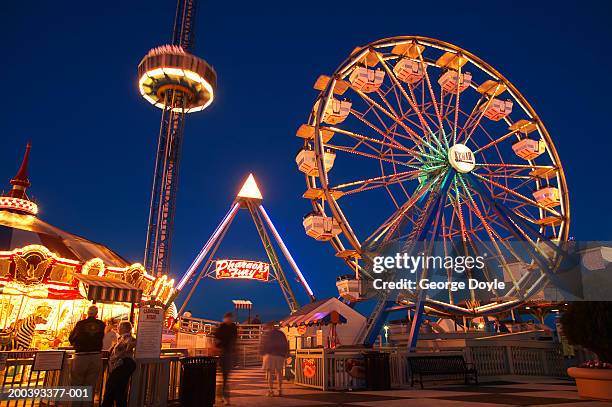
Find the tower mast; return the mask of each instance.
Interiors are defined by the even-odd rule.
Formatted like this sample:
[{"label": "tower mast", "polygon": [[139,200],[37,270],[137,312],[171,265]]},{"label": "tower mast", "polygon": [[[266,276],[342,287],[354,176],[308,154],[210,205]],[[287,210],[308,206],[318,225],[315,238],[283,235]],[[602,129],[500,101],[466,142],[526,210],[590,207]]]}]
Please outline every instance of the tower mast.
[{"label": "tower mast", "polygon": [[179,167],[186,114],[205,109],[213,101],[216,84],[216,74],[213,68],[202,59],[190,53],[193,46],[196,5],[196,0],[179,0],[177,4],[171,45],[165,45],[152,49],[141,61],[138,68],[140,93],[148,101],[162,110],[154,176],[151,197],[144,260],[146,269],[155,275],[165,274],[169,273],[172,236],[176,206],[176,198],[178,187]]}]

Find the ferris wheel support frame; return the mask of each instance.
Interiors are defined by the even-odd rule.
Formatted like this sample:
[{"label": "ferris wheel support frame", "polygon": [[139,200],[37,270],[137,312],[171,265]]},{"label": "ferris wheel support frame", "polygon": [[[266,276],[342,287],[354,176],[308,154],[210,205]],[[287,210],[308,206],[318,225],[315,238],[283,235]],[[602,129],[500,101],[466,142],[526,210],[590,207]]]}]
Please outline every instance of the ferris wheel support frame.
[{"label": "ferris wheel support frame", "polygon": [[[372,346],[376,339],[391,310],[386,305],[394,302],[387,300],[391,292],[385,292],[384,296],[381,298],[376,306],[379,310],[374,312],[366,328],[364,339],[365,346]],[[431,225],[433,220],[439,218],[445,197],[449,189],[454,171],[449,171],[446,175],[439,190],[430,193],[436,193],[434,206],[430,208],[426,208],[426,216],[423,220],[423,225]],[[425,294],[427,290],[417,289],[417,300],[411,327],[409,338],[409,350],[411,351],[415,348],[418,337],[418,331],[422,321],[424,306]],[[431,242],[435,241],[439,227],[439,222],[435,222],[433,231],[422,227],[409,243],[411,246],[410,251],[414,250],[414,244],[424,239],[427,233],[432,232]],[[426,277],[427,270],[424,268],[420,278]]]},{"label": "ferris wheel support frame", "polygon": [[[447,174],[439,191],[437,190],[436,205],[431,211],[425,224],[431,224],[434,219],[434,214],[436,219],[430,242],[433,243],[437,238],[439,227],[440,225],[439,220],[449,188],[455,172],[454,170],[450,170]],[[427,290],[423,289],[417,289],[417,298],[416,305],[409,335],[408,348],[409,352],[416,351],[416,344],[418,339],[419,329],[422,322],[424,311],[424,302]],[[422,240],[429,231],[422,228],[415,242]],[[424,267],[420,279],[426,277],[428,270]]]}]

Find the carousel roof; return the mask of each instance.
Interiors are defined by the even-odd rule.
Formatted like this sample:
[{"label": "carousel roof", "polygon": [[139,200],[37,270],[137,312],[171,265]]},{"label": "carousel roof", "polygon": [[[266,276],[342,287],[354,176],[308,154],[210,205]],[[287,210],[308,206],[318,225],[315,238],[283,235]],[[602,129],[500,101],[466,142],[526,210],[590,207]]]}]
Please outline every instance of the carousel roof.
[{"label": "carousel roof", "polygon": [[116,267],[127,267],[130,263],[107,247],[62,230],[39,219],[36,215],[36,205],[27,197],[26,190],[30,185],[27,175],[27,170],[30,148],[30,144],[28,143],[22,164],[17,174],[11,181],[12,189],[7,193],[0,197],[0,251],[9,251],[29,245],[35,244],[44,246],[57,255],[63,258],[85,262],[93,258],[100,258],[107,266]]}]

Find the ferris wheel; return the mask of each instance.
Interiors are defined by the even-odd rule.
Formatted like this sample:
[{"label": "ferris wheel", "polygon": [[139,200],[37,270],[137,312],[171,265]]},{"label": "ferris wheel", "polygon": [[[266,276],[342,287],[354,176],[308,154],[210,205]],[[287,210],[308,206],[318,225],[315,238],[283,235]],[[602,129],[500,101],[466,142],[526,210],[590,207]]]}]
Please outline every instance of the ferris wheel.
[{"label": "ferris wheel", "polygon": [[[365,266],[368,253],[390,242],[400,242],[405,249],[416,242],[437,241],[459,253],[473,252],[478,243],[495,257],[511,287],[486,304],[457,300],[450,291],[445,299],[432,299],[423,291],[405,293],[420,315],[423,307],[456,314],[482,315],[509,308],[539,292],[554,272],[555,255],[560,242],[567,240],[570,217],[567,187],[562,166],[552,139],[535,111],[514,85],[482,59],[452,44],[420,36],[405,36],[380,40],[355,49],[332,75],[318,77],[314,88],[320,91],[307,122],[296,133],[305,141],[295,160],[305,175],[307,188],[304,197],[312,201],[313,211],[304,217],[305,232],[315,239],[328,242],[356,275],[339,278],[337,284],[341,296],[352,302],[374,299],[378,301],[363,333],[365,343],[370,342],[380,329],[387,307],[396,301],[389,292],[373,293],[366,284],[373,278]],[[518,241],[527,246],[519,255],[511,244]]]}]

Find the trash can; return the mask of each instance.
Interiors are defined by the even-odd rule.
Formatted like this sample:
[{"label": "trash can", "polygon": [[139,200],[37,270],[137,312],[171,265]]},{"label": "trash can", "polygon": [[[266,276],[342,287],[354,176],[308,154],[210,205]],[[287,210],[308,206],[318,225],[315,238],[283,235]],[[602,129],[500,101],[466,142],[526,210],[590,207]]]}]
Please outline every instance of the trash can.
[{"label": "trash can", "polygon": [[185,407],[200,406],[213,406],[215,402],[217,357],[195,356],[197,357],[185,357],[180,359],[181,367],[180,399],[181,405]]},{"label": "trash can", "polygon": [[366,352],[364,355],[366,379],[366,388],[369,390],[389,390],[391,387],[390,372],[390,362],[388,353],[380,352]]}]

